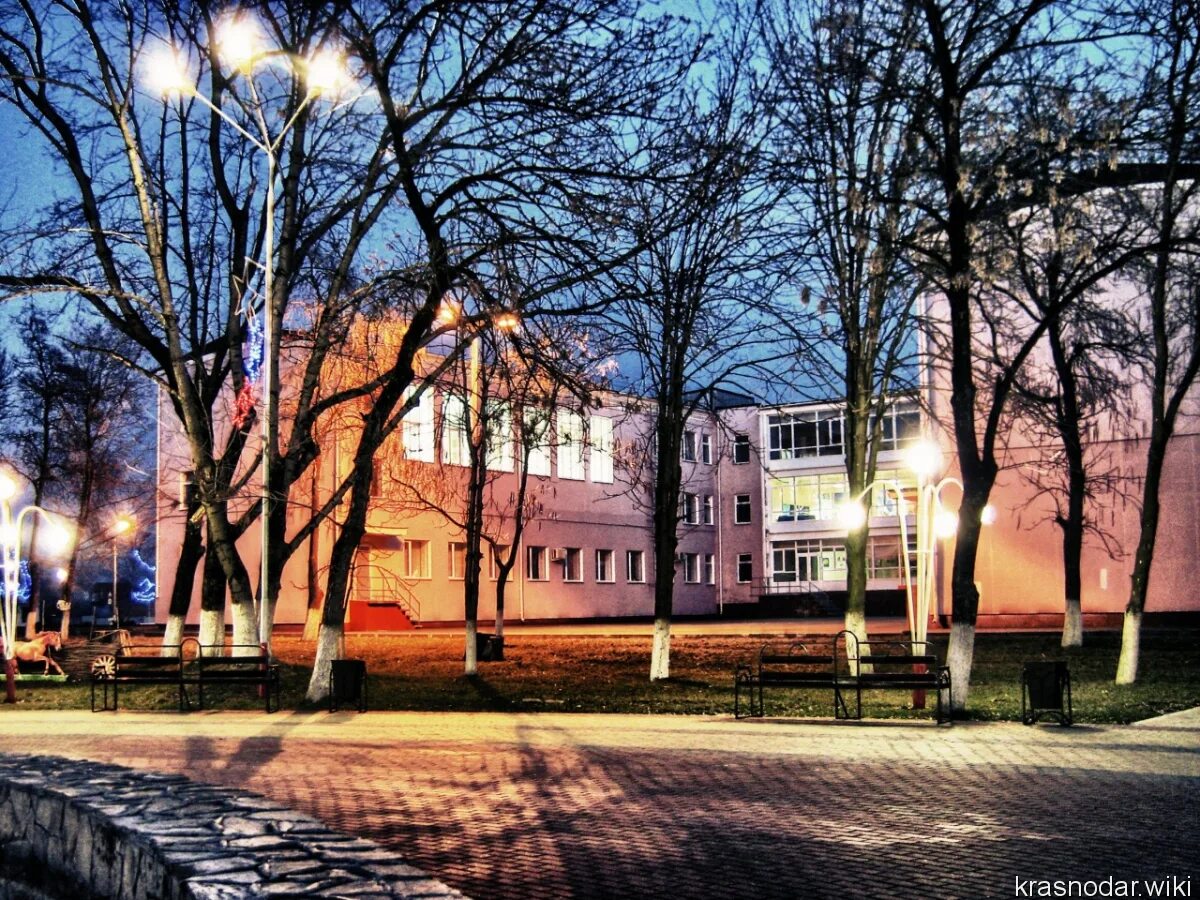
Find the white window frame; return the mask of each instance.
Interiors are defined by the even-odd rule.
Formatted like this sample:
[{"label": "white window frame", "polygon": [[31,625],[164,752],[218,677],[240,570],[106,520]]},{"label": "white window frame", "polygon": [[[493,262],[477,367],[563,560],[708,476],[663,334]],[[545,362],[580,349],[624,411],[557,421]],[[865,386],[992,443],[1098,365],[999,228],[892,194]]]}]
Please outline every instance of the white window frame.
[{"label": "white window frame", "polygon": [[704,582],[709,585],[715,585],[715,554],[707,553],[703,555],[703,568]]},{"label": "white window frame", "polygon": [[[448,580],[457,581],[465,580],[466,558],[466,546],[465,542],[457,541],[450,541],[447,546],[448,552],[447,576]],[[461,570],[456,571],[458,560],[461,560]],[[461,548],[460,552],[456,552],[456,548]]]},{"label": "white window frame", "polygon": [[700,461],[705,464],[711,465],[713,463],[712,442],[712,436],[705,431],[700,433]]},{"label": "white window frame", "polygon": [[[526,580],[533,582],[544,582],[549,580],[547,547],[529,545],[526,549]],[[535,558],[537,561],[535,573]]]},{"label": "white window frame", "polygon": [[[626,575],[627,583],[636,584],[643,584],[646,582],[645,559],[645,552],[642,550],[626,550]],[[634,563],[636,559],[637,573],[638,577],[634,578]]]},{"label": "white window frame", "polygon": [[531,475],[547,477],[551,476],[551,447],[550,431],[551,417],[547,410],[537,407],[525,407],[522,417],[523,427],[522,440],[530,443],[527,464],[527,472]]},{"label": "white window frame", "polygon": [[487,439],[487,468],[493,471],[514,472],[514,445],[512,424],[511,407],[506,401],[489,399],[486,404],[488,428]]},{"label": "white window frame", "polygon": [[572,410],[558,410],[556,415],[558,479],[563,480],[585,480],[583,418],[581,414]]},{"label": "white window frame", "polygon": [[702,523],[709,526],[714,525],[715,519],[715,503],[712,495],[704,495],[702,507]]},{"label": "white window frame", "polygon": [[684,572],[684,582],[688,584],[700,584],[699,554],[695,553],[682,553],[682,557]]},{"label": "white window frame", "polygon": [[564,549],[563,570],[563,583],[580,583],[584,582],[582,564],[582,548],[568,547]]},{"label": "white window frame", "polygon": [[590,468],[591,480],[595,483],[611,484],[614,480],[613,467],[613,421],[605,416],[592,415],[590,419]]},{"label": "white window frame", "polygon": [[[749,464],[751,460],[751,449],[750,434],[736,433],[734,436],[732,452],[732,463],[735,465],[742,465]],[[745,459],[739,459],[738,449],[741,446],[745,447]]]},{"label": "white window frame", "polygon": [[695,462],[697,459],[697,432],[692,429],[684,429],[681,444],[681,460],[687,462]]},{"label": "white window frame", "polygon": [[698,525],[700,521],[699,514],[699,496],[693,493],[684,491],[681,496],[680,518],[685,524],[692,525]]},{"label": "white window frame", "polygon": [[[753,553],[740,553],[737,558],[737,574],[736,579],[738,584],[745,584],[752,583],[753,579]],[[749,577],[742,578],[742,567],[744,563],[750,572]]]},{"label": "white window frame", "polygon": [[[435,423],[433,390],[427,387],[421,393],[417,404],[403,417],[401,439],[406,459],[431,463],[435,461]],[[404,392],[403,400],[406,404],[415,392],[415,388],[411,387]]]},{"label": "white window frame", "polygon": [[[403,578],[407,580],[432,580],[430,541],[426,540],[404,539],[402,549]],[[418,563],[415,567],[414,562]]]},{"label": "white window frame", "polygon": [[614,583],[615,581],[613,550],[605,548],[600,548],[595,550],[596,568],[596,583]]},{"label": "white window frame", "polygon": [[455,394],[444,394],[442,400],[442,463],[466,467],[470,465],[470,451],[468,427],[469,417],[468,407],[466,398]]},{"label": "white window frame", "polygon": [[[752,512],[752,496],[749,494],[736,494],[734,498],[734,524],[739,525],[743,525],[752,524],[753,515]],[[740,514],[743,507],[746,511],[746,517],[744,520]]]}]

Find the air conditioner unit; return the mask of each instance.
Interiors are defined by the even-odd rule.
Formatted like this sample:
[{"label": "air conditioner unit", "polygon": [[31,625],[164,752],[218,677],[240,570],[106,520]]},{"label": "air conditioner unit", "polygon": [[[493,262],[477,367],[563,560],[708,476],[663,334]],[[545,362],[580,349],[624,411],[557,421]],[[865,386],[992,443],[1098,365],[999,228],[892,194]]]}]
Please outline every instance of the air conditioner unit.
[{"label": "air conditioner unit", "polygon": [[565,548],[552,548],[550,551],[550,560],[553,562],[565,562],[567,555]]}]

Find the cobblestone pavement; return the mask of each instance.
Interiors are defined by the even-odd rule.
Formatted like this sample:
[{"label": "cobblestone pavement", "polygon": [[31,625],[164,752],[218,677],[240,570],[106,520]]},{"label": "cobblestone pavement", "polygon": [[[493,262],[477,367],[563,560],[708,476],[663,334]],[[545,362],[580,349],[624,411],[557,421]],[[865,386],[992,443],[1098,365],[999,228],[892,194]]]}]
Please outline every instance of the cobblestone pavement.
[{"label": "cobblestone pavement", "polygon": [[1200,716],[1139,727],[1032,727],[1009,724],[839,724],[717,718],[545,714],[281,713],[103,714],[6,710],[0,714],[0,752],[62,754],[186,774],[198,780],[257,791],[342,829],[394,846],[410,862],[477,898],[640,897],[706,898],[765,897],[973,898],[1022,896],[1017,879],[1167,879],[1200,894]]}]

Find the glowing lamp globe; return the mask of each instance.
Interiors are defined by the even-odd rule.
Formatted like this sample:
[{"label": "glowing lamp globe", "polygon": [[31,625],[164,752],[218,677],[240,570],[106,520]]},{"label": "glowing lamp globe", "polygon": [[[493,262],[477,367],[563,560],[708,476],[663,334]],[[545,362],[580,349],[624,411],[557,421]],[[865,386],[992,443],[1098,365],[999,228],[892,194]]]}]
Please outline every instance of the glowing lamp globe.
[{"label": "glowing lamp globe", "polygon": [[838,510],[838,522],[849,531],[857,531],[865,525],[867,520],[867,512],[861,503],[855,502],[842,503]]},{"label": "glowing lamp globe", "polygon": [[956,513],[946,510],[941,510],[934,516],[934,527],[935,533],[939,538],[946,539],[954,536],[957,530],[958,524],[958,517]]}]

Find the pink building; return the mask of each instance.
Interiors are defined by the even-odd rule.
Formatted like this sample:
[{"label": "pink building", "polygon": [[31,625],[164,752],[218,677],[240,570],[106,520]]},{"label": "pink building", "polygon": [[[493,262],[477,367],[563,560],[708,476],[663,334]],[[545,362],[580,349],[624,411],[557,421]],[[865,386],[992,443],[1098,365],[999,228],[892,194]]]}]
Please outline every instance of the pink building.
[{"label": "pink building", "polygon": [[[838,613],[844,602],[846,564],[839,510],[849,498],[843,459],[842,416],[836,404],[757,405],[745,396],[717,394],[717,408],[693,415],[685,433],[675,603],[678,616]],[[505,592],[507,621],[650,617],[653,610],[653,537],[647,485],[637,483],[653,418],[635,398],[606,392],[591,409],[563,403],[536,422],[501,409],[493,417],[498,433],[490,457],[486,531],[495,539],[501,558],[511,551],[512,513],[520,473],[522,429],[535,428],[539,436],[529,454],[529,518]],[[376,468],[376,497],[355,571],[347,621],[348,630],[392,630],[462,620],[465,552],[461,530],[433,506],[457,513],[466,484],[463,402],[452,388],[429,390],[405,421]],[[984,532],[978,566],[981,624],[1059,624],[1063,607],[1061,536],[1047,505],[1020,472],[1044,453],[1013,431],[992,500],[998,516]],[[915,543],[913,509],[916,478],[907,468],[904,449],[923,434],[939,433],[911,401],[899,401],[885,420],[875,487],[869,495],[868,614],[903,615],[903,529]],[[1147,611],[1197,611],[1200,601],[1189,585],[1200,537],[1200,434],[1187,427],[1171,446],[1163,491],[1164,512]],[[1084,555],[1083,613],[1116,619],[1128,597],[1130,559],[1137,537],[1137,508],[1130,498],[1115,499],[1104,511],[1108,543],[1089,539]],[[178,497],[187,484],[184,448],[166,408],[159,416],[158,621],[165,618],[183,526]],[[297,626],[320,600],[334,525],[327,523],[292,557],[283,575],[276,623]],[[329,440],[315,472],[315,499],[322,502],[346,472],[351,455],[338,440]],[[1120,462],[1134,484],[1145,452],[1141,439],[1110,436],[1095,441]],[[487,621],[495,615],[497,552],[486,545],[479,616]],[[939,544],[939,614],[949,614],[948,564],[953,541]],[[248,570],[257,572],[259,533],[251,528],[239,545]],[[293,528],[299,527],[313,498],[299,491]],[[958,493],[952,485],[941,494],[947,508],[957,509]]]}]

